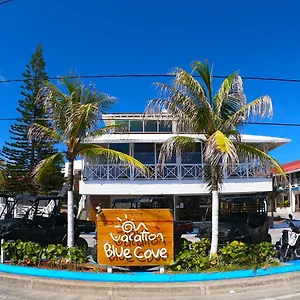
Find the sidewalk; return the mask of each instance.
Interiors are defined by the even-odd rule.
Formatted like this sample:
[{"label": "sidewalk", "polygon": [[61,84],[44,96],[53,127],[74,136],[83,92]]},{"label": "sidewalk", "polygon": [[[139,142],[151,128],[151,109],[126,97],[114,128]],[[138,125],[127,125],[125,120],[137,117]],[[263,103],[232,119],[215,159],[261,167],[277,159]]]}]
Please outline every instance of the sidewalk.
[{"label": "sidewalk", "polygon": [[273,275],[260,277],[241,279],[233,279],[204,282],[171,283],[122,283],[73,281],[63,280],[47,279],[27,276],[9,275],[4,273],[0,273],[0,281],[8,287],[13,287],[14,289],[37,290],[61,293],[65,294],[70,293],[75,294],[81,294],[86,296],[98,294],[104,296],[109,296],[112,300],[117,297],[131,299],[137,297],[141,299],[145,297],[152,297],[152,299],[165,295],[168,297],[175,296],[180,298],[181,294],[183,298],[192,295],[199,297],[206,295],[218,295],[225,294],[229,295],[233,292],[236,294],[254,291],[258,289],[273,289],[274,285],[289,286],[297,285],[300,279],[300,271],[282,275]]}]

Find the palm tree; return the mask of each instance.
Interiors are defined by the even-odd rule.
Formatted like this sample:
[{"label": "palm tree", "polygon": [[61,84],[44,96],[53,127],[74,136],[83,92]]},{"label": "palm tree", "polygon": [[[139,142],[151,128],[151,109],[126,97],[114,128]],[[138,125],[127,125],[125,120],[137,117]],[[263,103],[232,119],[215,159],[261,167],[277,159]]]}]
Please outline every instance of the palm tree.
[{"label": "palm tree", "polygon": [[123,153],[109,149],[93,143],[93,138],[100,135],[107,133],[116,129],[113,125],[102,128],[98,127],[101,116],[113,103],[113,98],[103,93],[98,93],[92,85],[87,86],[81,85],[79,80],[63,78],[61,80],[67,93],[65,93],[49,82],[41,90],[36,100],[42,105],[47,112],[50,120],[50,127],[46,127],[40,124],[35,123],[31,125],[29,132],[29,137],[39,140],[45,140],[64,145],[65,151],[59,152],[39,162],[34,171],[34,177],[38,182],[48,169],[54,164],[64,158],[69,162],[68,167],[68,229],[67,244],[70,248],[74,246],[74,201],[73,188],[74,178],[73,174],[74,168],[74,161],[77,157],[81,157],[85,156],[95,161],[99,157],[105,157],[111,161],[128,164],[134,167],[146,170],[144,165],[132,157]]},{"label": "palm tree", "polygon": [[199,142],[203,143],[204,149],[203,158],[205,163],[204,178],[207,182],[212,195],[212,232],[211,255],[216,253],[218,242],[219,189],[222,182],[222,174],[229,164],[236,164],[242,157],[251,160],[258,160],[261,164],[273,166],[282,174],[284,174],[278,162],[262,150],[242,142],[240,134],[238,130],[242,124],[255,116],[263,117],[272,116],[272,102],[270,96],[262,96],[247,104],[241,77],[234,73],[226,78],[222,83],[217,93],[213,96],[212,75],[208,62],[192,62],[193,71],[200,78],[201,83],[191,74],[177,67],[173,73],[174,81],[172,85],[160,83],[155,83],[162,93],[161,97],[150,100],[145,110],[146,115],[161,113],[168,113],[176,123],[177,135],[167,140],[161,148],[160,159],[161,164],[177,150],[193,149]]}]

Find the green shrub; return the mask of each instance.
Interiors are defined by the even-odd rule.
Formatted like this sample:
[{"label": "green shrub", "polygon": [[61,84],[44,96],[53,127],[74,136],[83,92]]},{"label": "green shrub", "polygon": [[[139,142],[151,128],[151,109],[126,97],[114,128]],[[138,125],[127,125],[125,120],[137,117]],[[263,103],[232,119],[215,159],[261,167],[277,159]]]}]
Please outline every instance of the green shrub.
[{"label": "green shrub", "polygon": [[230,265],[245,265],[249,264],[249,260],[250,258],[248,248],[248,246],[242,242],[234,241],[230,243],[228,243],[224,246],[218,251],[218,264],[223,266]]},{"label": "green shrub", "polygon": [[252,265],[259,265],[263,266],[265,264],[272,262],[276,252],[273,245],[271,243],[267,242],[262,242],[262,243],[255,245],[250,245],[249,248],[249,253]]},{"label": "green shrub", "polygon": [[234,241],[219,248],[217,255],[211,257],[209,256],[210,240],[206,239],[201,239],[199,242],[193,243],[185,241],[175,263],[171,268],[180,271],[192,271],[217,270],[227,270],[251,268],[256,268],[269,266],[275,262],[274,259],[275,251],[274,246],[270,243],[265,242],[255,245],[248,245],[242,242]]},{"label": "green shrub", "polygon": [[42,255],[42,259],[49,261],[51,266],[54,267],[62,267],[62,265],[65,261],[68,254],[68,248],[60,244],[54,245],[56,244],[49,244],[49,245],[43,248]]},{"label": "green shrub", "polygon": [[7,242],[3,244],[3,249],[5,253],[10,259],[13,264],[21,265],[38,265],[42,262],[49,262],[51,267],[57,267],[61,268],[65,265],[67,261],[72,261],[76,267],[80,263],[88,262],[88,249],[85,247],[73,247],[69,248],[59,244],[58,245],[50,244],[48,246],[42,247],[40,244],[32,242],[23,242],[20,240],[15,241]]},{"label": "green shrub", "polygon": [[186,241],[183,242],[182,249],[179,253],[175,265],[175,269],[179,271],[184,270],[194,270],[196,271],[205,270],[210,267],[211,263],[209,258],[208,253],[210,246],[210,240],[203,237],[199,242],[193,243]]},{"label": "green shrub", "polygon": [[38,243],[30,242],[23,242],[19,240],[11,242],[7,242],[2,245],[4,251],[6,255],[8,255],[11,260],[12,263],[16,264],[35,265],[39,264],[39,263],[41,259],[43,249],[42,248]]},{"label": "green shrub", "polygon": [[88,249],[85,247],[72,247],[68,249],[68,259],[70,259],[75,265],[76,268],[77,264],[84,263],[88,262]]}]

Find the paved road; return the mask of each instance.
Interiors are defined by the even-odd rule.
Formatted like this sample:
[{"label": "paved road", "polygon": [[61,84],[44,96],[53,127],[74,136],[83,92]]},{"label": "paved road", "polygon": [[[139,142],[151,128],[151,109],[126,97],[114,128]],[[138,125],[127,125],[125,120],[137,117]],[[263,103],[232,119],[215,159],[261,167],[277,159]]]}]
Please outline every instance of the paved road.
[{"label": "paved road", "polygon": [[60,293],[51,291],[24,289],[18,289],[11,287],[7,287],[6,284],[0,282],[0,299],[11,300],[43,300],[45,299],[50,300],[54,299],[75,300],[79,299],[92,300],[98,299],[99,300],[123,300],[127,299],[134,300],[138,300],[142,299],[149,300],[183,300],[181,299],[189,300],[221,300],[225,299],[232,300],[285,300],[283,299],[292,300],[300,300],[300,288],[294,283],[290,285],[278,286],[278,284],[271,289],[269,288],[265,289],[260,287],[258,288],[252,287],[250,291],[241,291],[237,293],[233,290],[217,295],[206,296],[194,294],[184,294],[168,296],[167,294],[161,293],[162,295],[157,297],[149,294],[149,296],[142,296],[136,295],[136,297],[131,295],[127,297],[109,294],[109,292],[94,295],[90,295],[86,293],[66,293],[64,292]]}]

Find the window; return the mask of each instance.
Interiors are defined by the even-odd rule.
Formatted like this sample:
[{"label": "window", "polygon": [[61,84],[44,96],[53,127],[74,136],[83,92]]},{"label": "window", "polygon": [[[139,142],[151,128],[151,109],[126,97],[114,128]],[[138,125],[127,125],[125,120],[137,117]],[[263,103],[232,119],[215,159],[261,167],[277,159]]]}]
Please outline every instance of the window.
[{"label": "window", "polygon": [[127,143],[111,143],[109,146],[109,148],[115,150],[129,155],[129,144]]},{"label": "window", "polygon": [[[165,160],[165,164],[166,163],[176,164],[176,153],[173,153],[172,157],[168,159]],[[156,144],[156,155],[157,163],[159,163],[159,158],[160,152],[162,145],[163,144]]]},{"label": "window", "polygon": [[157,121],[153,120],[146,120],[148,121],[144,121],[144,132],[157,132]]},{"label": "window", "polygon": [[201,144],[197,142],[196,147],[194,150],[192,150],[184,152],[182,152],[181,157],[181,163],[184,164],[201,164],[202,162]]},{"label": "window", "polygon": [[143,132],[143,121],[139,120],[130,120],[130,130],[128,131],[133,132]]},{"label": "window", "polygon": [[115,131],[128,132],[129,130],[129,121],[127,120],[117,120],[115,121],[115,125],[117,125],[121,127],[116,129],[118,130]]},{"label": "window", "polygon": [[140,161],[145,164],[154,164],[155,162],[154,148],[154,144],[152,143],[136,143],[138,144],[134,144],[134,157]]},{"label": "window", "polygon": [[162,132],[172,132],[172,122],[170,121],[159,121],[159,130],[157,131]]}]

